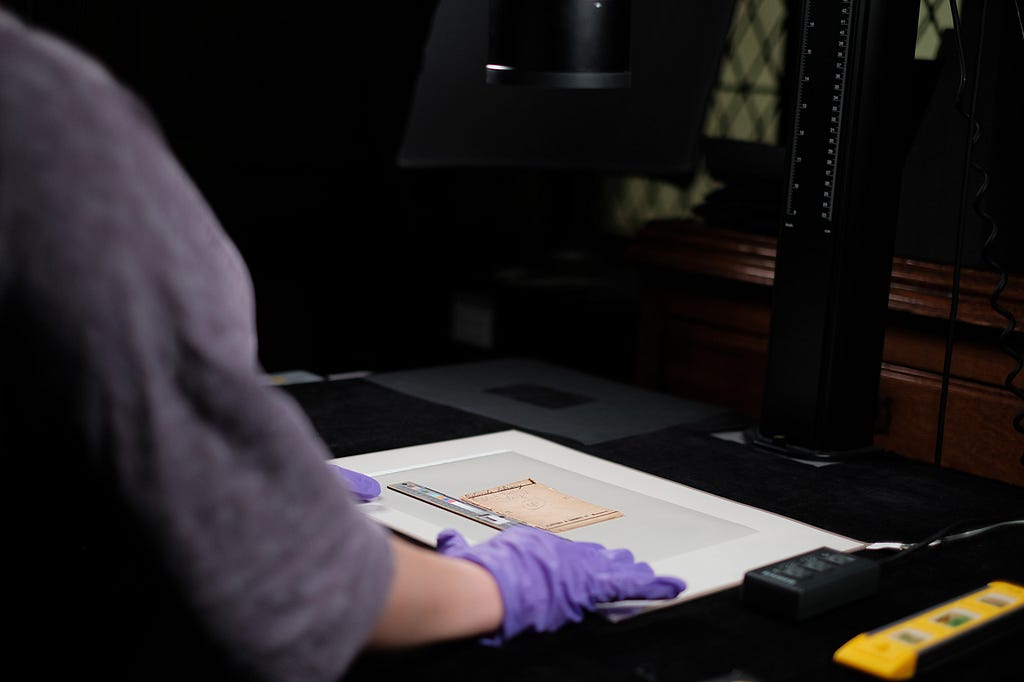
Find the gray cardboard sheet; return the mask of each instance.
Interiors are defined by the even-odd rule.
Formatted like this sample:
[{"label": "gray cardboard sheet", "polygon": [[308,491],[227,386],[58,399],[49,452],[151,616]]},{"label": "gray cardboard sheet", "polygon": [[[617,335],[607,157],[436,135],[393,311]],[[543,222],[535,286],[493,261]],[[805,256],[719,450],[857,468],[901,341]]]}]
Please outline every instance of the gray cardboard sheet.
[{"label": "gray cardboard sheet", "polygon": [[583,444],[593,444],[641,434],[672,426],[703,422],[730,414],[726,408],[678,398],[600,378],[577,371],[526,359],[507,359],[428,368],[371,375],[368,380],[396,391],[498,420],[519,428],[571,438]]}]

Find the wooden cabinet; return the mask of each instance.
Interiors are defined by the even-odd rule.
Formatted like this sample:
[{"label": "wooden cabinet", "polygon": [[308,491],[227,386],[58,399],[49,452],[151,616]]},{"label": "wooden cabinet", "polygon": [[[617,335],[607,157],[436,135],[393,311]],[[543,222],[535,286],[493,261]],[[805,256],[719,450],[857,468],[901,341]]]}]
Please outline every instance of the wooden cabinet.
[{"label": "wooden cabinet", "polygon": [[[629,257],[641,274],[642,287],[637,379],[641,384],[664,391],[727,406],[754,417],[760,413],[770,320],[771,288],[774,271],[775,239],[767,236],[710,227],[683,220],[651,222],[632,245]],[[1007,322],[991,308],[989,298],[999,279],[995,273],[964,268],[962,272],[957,325],[944,424],[941,465],[1024,486],[1024,436],[1014,429],[1013,421],[1024,405],[1004,384],[1016,362],[999,347],[999,335]],[[950,266],[898,258],[894,260],[881,376],[876,445],[904,456],[934,463],[953,276]],[[998,301],[1024,322],[1024,286],[1012,276]],[[1018,330],[1007,341],[1020,351],[1022,336]],[[1014,387],[1024,386],[1024,372],[1016,377]]]}]

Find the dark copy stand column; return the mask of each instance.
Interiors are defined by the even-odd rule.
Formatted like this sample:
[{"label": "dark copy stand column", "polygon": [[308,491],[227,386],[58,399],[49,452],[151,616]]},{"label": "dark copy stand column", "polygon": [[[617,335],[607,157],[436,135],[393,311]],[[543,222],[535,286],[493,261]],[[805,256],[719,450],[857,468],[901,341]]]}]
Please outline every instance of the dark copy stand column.
[{"label": "dark copy stand column", "polygon": [[804,0],[801,6],[800,47],[786,200],[778,247],[764,401],[758,439],[765,445],[827,458],[871,447],[874,428],[888,289],[898,211],[899,184],[909,129],[908,82],[913,61],[918,4],[912,0]]}]

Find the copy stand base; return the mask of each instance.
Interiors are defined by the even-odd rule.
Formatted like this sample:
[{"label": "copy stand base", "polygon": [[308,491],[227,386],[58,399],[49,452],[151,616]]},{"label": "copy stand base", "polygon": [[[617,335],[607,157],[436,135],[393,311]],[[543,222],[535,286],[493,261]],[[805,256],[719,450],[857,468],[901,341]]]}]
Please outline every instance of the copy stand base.
[{"label": "copy stand base", "polygon": [[877,446],[872,445],[867,447],[844,450],[824,451],[807,448],[788,443],[783,440],[764,436],[757,427],[752,427],[744,432],[745,441],[759,449],[778,455],[794,459],[823,462],[833,462],[854,460],[882,454],[885,450]]}]

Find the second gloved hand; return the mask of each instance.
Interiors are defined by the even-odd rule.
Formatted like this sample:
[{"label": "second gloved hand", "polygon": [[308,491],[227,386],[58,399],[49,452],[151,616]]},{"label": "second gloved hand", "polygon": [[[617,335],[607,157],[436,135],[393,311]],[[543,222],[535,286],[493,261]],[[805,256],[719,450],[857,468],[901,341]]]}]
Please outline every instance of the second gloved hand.
[{"label": "second gloved hand", "polygon": [[357,499],[359,502],[367,502],[373,500],[381,494],[381,485],[373,478],[328,462],[328,466],[333,470],[335,475],[340,479]]},{"label": "second gloved hand", "polygon": [[439,533],[437,550],[443,554],[469,560],[482,566],[494,576],[501,592],[505,610],[501,631],[482,641],[486,644],[498,645],[524,631],[552,631],[569,622],[578,622],[599,603],[630,599],[667,599],[677,596],[685,587],[685,583],[675,578],[656,576],[648,563],[636,562],[629,550],[609,550],[596,543],[573,542],[544,531],[525,527],[513,527],[486,541],[472,546],[455,530],[446,530]]}]

